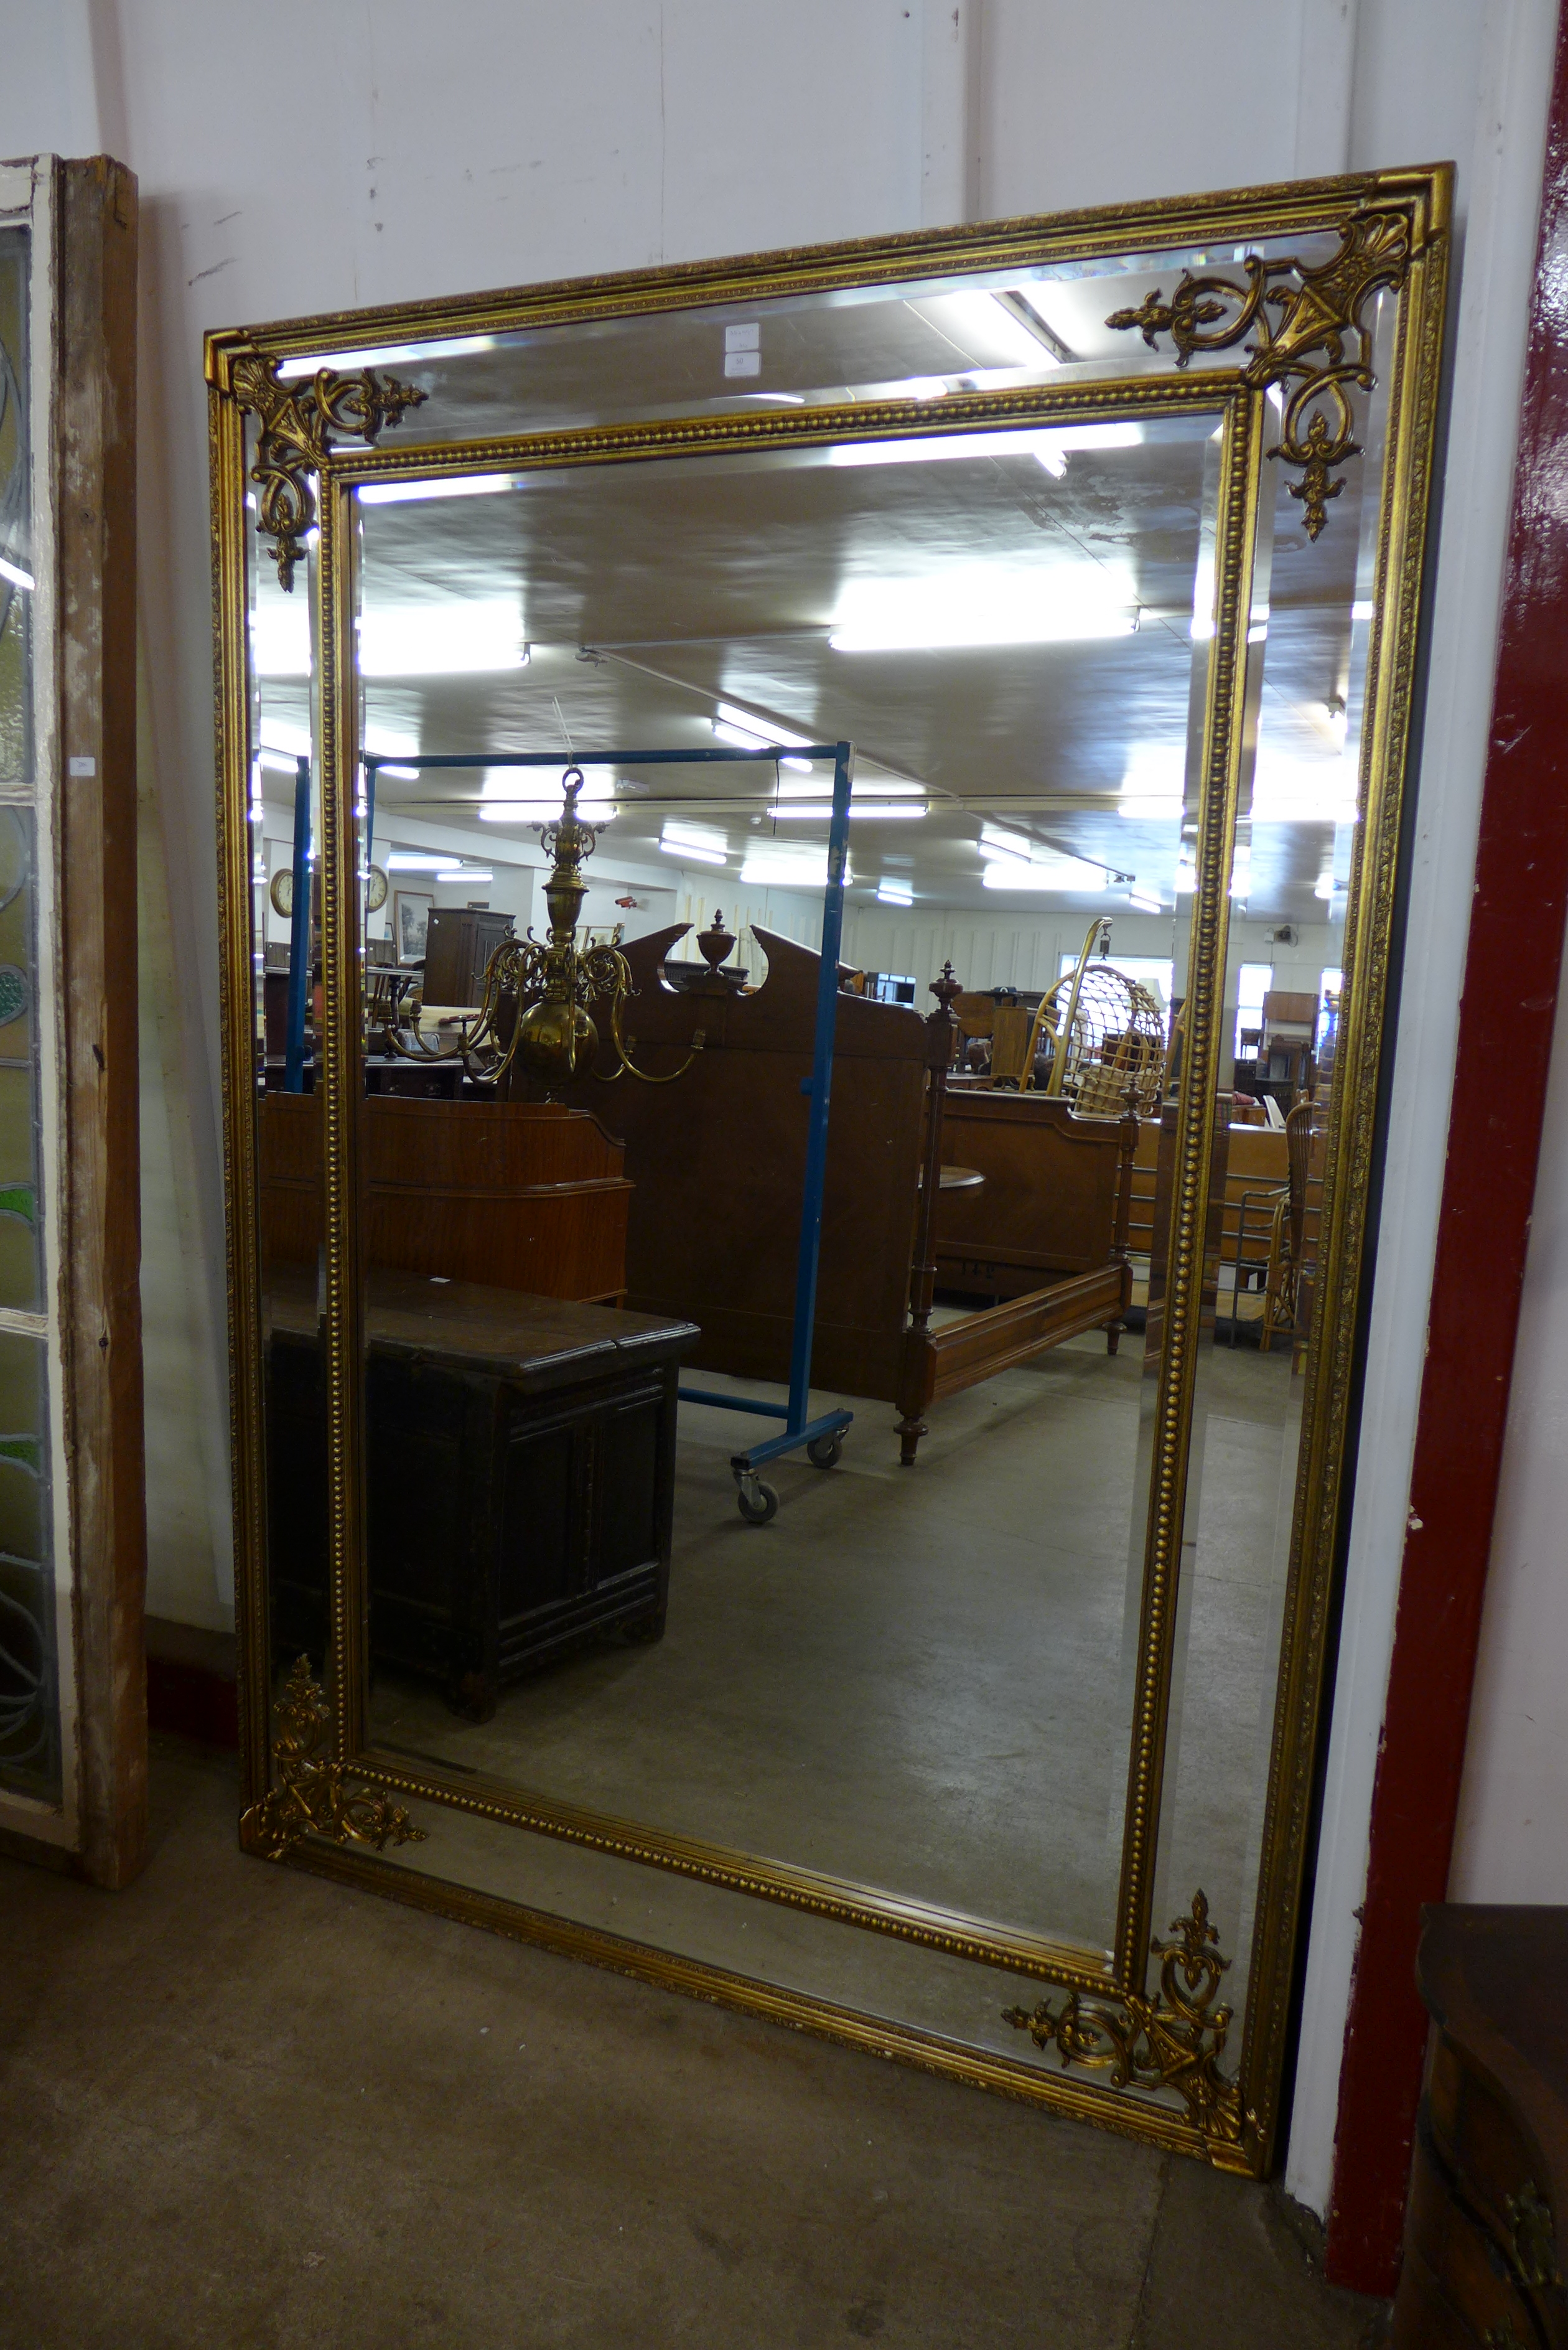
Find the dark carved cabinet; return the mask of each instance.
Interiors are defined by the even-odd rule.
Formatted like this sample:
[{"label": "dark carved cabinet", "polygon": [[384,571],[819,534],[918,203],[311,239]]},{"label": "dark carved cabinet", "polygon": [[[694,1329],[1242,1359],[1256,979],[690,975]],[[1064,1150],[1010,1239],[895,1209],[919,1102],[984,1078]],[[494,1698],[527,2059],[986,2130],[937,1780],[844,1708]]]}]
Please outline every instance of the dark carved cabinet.
[{"label": "dark carved cabinet", "polygon": [[497,946],[514,934],[512,917],[483,909],[434,908],[429,915],[422,993],[425,1003],[475,1007],[483,999],[484,972]]},{"label": "dark carved cabinet", "polygon": [[1433,2022],[1414,2157],[1404,2257],[1393,2322],[1393,2350],[1555,2350],[1568,2344],[1568,2307],[1557,2222],[1568,2188],[1568,2034],[1559,1990],[1568,1960],[1568,1909],[1446,1905],[1427,1910],[1418,1968],[1419,1987]]},{"label": "dark carved cabinet", "polygon": [[[693,1325],[463,1284],[382,1272],[372,1275],[366,1386],[370,1643],[373,1664],[441,1680],[455,1708],[480,1721],[493,1712],[500,1690],[589,1633],[612,1630],[651,1640],[663,1631],[670,1564],[679,1360],[699,1336]],[[269,1353],[275,1622],[277,1658],[321,1651],[326,1627],[324,1424],[317,1331],[301,1315],[275,1323]]]}]

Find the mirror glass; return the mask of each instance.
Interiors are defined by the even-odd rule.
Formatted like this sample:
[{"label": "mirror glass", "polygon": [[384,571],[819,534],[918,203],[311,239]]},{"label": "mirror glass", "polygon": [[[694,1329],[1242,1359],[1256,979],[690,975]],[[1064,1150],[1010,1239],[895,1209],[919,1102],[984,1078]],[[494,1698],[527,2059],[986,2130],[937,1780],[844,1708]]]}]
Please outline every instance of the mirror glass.
[{"label": "mirror glass", "polygon": [[[267,543],[257,536],[254,503],[248,500],[247,570],[253,654],[249,827],[252,881],[249,910],[259,1215],[260,1287],[267,1471],[265,1499],[270,1631],[279,1675],[304,1655],[319,1675],[329,1669],[327,1405],[324,1274],[323,993],[319,729],[312,644],[315,549],[307,549],[291,591],[285,594]],[[305,631],[296,665],[281,671],[271,648],[296,624]]]},{"label": "mirror glass", "polygon": [[[1038,237],[1025,231],[1016,242],[1029,253],[986,268],[886,281],[878,255],[874,282],[856,285],[842,249],[819,271],[804,256],[798,278],[833,277],[820,291],[733,293],[725,301],[697,302],[676,283],[673,307],[653,307],[625,317],[572,317],[577,288],[563,289],[561,322],[387,341],[359,350],[286,353],[278,369],[285,382],[305,381],[317,368],[372,369],[421,394],[412,431],[421,442],[442,443],[685,418],[721,418],[818,405],[945,398],[1167,372],[1170,356],[1106,322],[1112,309],[1134,309],[1183,270],[1233,265],[1247,255],[1320,265],[1336,255],[1338,234],[1300,234],[1223,246],[1040,262]],[[1240,345],[1207,355],[1205,364],[1227,371],[1245,364]]]},{"label": "mirror glass", "polygon": [[[369,805],[362,1219],[369,1279],[367,1372],[372,1743],[392,1755],[476,1773],[541,1798],[1103,1953],[1114,1939],[1146,1508],[1137,1457],[1144,1352],[1137,1265],[1092,1324],[933,1404],[913,1467],[901,1465],[897,1397],[919,1203],[929,983],[949,960],[963,990],[944,1128],[933,1326],[955,1326],[1147,1250],[1158,1148],[1133,1149],[1117,1040],[1147,1035],[1138,1101],[1156,1137],[1180,939],[1189,746],[1209,664],[1218,424],[1213,415],[985,434],[537,472],[452,498],[360,495],[358,632]],[[519,1562],[511,1594],[462,1589],[475,1485],[538,1501],[538,1462],[472,1454],[472,1362],[520,1342],[524,1293],[697,1326],[680,1344],[682,1387],[765,1404],[787,1390],[833,764],[790,750],[847,739],[856,750],[842,962],[860,974],[838,1012],[811,1408],[855,1415],[831,1469],[795,1452],[768,1470],[779,1513],[764,1529],[741,1517],[731,1459],[770,1424],[704,1401],[675,1414],[669,1563],[629,1611],[576,1588],[569,1557]],[[548,927],[541,836],[579,758],[584,816],[597,828],[578,924],[628,953],[633,1067],[550,1084],[454,1051],[499,941]],[[264,690],[277,722],[308,726],[308,607],[300,598],[265,624],[296,632]],[[658,1402],[626,1411],[606,1446],[643,1466],[655,1503],[665,1482]],[[1077,988],[1076,1054],[1053,1096],[1050,1031],[1033,1014]],[[624,754],[768,745],[778,757],[652,764]],[[559,1438],[555,1504],[571,1518],[572,1443]],[[555,1225],[527,1231],[544,1178],[559,1187]],[[735,941],[711,980],[704,957],[720,920]],[[564,1195],[583,1228],[565,1248]]]}]

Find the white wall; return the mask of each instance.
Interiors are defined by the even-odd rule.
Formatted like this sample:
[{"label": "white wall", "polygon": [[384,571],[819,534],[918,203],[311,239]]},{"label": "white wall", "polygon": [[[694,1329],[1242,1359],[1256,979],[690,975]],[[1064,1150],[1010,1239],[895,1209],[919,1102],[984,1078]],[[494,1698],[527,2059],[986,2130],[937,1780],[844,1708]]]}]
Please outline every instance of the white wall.
[{"label": "white wall", "polygon": [[[220,0],[0,0],[0,154],[110,147],[140,173],[143,210],[143,624],[151,683],[148,763],[171,920],[169,960],[143,965],[168,1036],[160,1066],[169,1148],[148,1162],[150,1326],[188,1336],[193,1376],[158,1382],[160,1468],[151,1500],[153,1604],[207,1618],[225,1605],[227,1523],[202,1461],[222,1456],[224,1427],[205,425],[200,338],[207,326],[914,226],[924,222],[1223,187],[1304,172],[1456,158],[1468,248],[1393,1139],[1371,1338],[1367,1402],[1290,2174],[1293,2191],[1323,2209],[1419,1368],[1477,802],[1489,709],[1501,553],[1555,10],[1552,0],[1108,0],[1091,9],[1059,0],[276,0],[265,15]],[[1519,1422],[1512,1493],[1541,1435]],[[1508,1673],[1508,1637],[1489,1625],[1488,1669]]]}]

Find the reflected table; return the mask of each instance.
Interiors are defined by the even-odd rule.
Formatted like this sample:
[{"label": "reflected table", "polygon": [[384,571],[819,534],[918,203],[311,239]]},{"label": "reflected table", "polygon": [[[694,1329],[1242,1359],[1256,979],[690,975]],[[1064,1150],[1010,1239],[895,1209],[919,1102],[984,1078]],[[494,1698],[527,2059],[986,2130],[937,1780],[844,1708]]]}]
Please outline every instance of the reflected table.
[{"label": "reflected table", "polygon": [[[656,1639],[663,1633],[670,1555],[678,1364],[701,1336],[693,1323],[374,1268],[369,1274],[366,1325],[366,1481],[372,1661],[442,1681],[454,1709],[477,1721],[493,1714],[500,1690],[592,1632]],[[277,1661],[324,1649],[327,1621],[324,1347],[314,1280],[306,1268],[278,1267],[268,1285],[267,1394],[273,1612]]]}]

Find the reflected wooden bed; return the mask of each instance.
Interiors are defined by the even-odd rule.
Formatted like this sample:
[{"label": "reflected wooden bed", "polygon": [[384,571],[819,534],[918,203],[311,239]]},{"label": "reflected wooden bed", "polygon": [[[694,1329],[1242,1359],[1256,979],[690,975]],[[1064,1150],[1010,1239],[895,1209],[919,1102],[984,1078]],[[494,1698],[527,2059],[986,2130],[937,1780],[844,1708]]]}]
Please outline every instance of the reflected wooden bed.
[{"label": "reflected wooden bed", "polygon": [[[1113,1352],[1130,1296],[1126,1227],[1137,1120],[1076,1120],[1062,1106],[1027,1100],[1022,1126],[1036,1146],[1027,1218],[1034,1257],[1020,1252],[1002,1303],[933,1328],[930,1311],[950,1213],[986,1219],[991,1171],[974,1145],[986,1121],[947,1094],[957,983],[945,980],[931,1016],[846,993],[838,999],[812,1385],[898,1404],[902,1461],[912,1463],[930,1405],[1075,1335],[1104,1327]],[[816,953],[767,931],[753,931],[769,965],[764,985],[738,994],[722,980],[673,991],[660,977],[664,959],[689,926],[680,924],[624,947],[638,992],[626,1021],[641,1066],[658,1074],[680,1066],[701,1031],[703,1047],[682,1076],[669,1086],[581,1079],[565,1096],[625,1141],[631,1195],[627,1247],[628,1305],[639,1311],[689,1319],[701,1326],[692,1366],[773,1382],[788,1378],[818,966]],[[985,1188],[938,1197],[940,1166],[956,1161],[987,1173]],[[1012,1223],[1023,1212],[1011,1184],[998,1187],[998,1213]],[[1000,1138],[1020,1097],[989,1097],[1011,1105],[993,1127]]]}]

